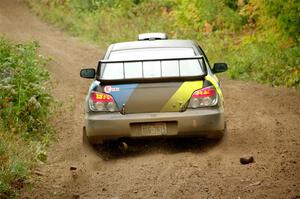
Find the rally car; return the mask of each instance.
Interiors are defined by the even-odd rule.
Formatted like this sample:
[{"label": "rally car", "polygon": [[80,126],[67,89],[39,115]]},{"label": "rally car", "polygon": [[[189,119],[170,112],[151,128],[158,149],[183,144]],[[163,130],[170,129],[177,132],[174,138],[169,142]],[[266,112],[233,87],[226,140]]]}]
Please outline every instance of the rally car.
[{"label": "rally car", "polygon": [[94,79],[89,88],[85,102],[85,123],[84,132],[89,141],[94,144],[117,139],[131,137],[137,138],[142,137],[174,137],[185,136],[202,137],[220,139],[223,135],[226,129],[224,114],[224,101],[219,81],[215,73],[227,71],[227,65],[223,63],[216,63],[211,67],[207,58],[201,47],[191,40],[178,40],[168,39],[165,33],[147,33],[139,35],[138,41],[117,43],[110,45],[103,59],[99,61],[97,69],[90,68],[80,70],[80,77]]}]

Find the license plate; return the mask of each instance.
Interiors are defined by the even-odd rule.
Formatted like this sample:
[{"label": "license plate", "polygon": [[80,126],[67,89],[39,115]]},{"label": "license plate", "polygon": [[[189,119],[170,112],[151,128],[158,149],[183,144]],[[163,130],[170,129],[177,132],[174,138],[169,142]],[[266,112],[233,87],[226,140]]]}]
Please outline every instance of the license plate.
[{"label": "license plate", "polygon": [[143,124],[141,127],[141,134],[144,136],[152,136],[167,135],[167,127],[166,123],[152,123],[150,124]]}]

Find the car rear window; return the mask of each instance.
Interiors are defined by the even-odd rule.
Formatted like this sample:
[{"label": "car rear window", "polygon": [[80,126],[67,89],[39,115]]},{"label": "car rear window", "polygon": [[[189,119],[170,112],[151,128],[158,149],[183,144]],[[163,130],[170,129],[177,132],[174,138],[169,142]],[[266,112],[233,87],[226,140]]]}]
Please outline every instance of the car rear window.
[{"label": "car rear window", "polygon": [[177,77],[183,77],[200,76],[204,74],[203,59],[168,60],[148,61],[125,62],[128,60],[139,60],[160,59],[164,59],[168,58],[173,59],[187,57],[194,57],[195,53],[193,48],[148,48],[146,49],[138,49],[130,50],[114,51],[110,53],[108,60],[124,60],[124,63],[107,63],[102,65],[101,79],[106,80],[129,79],[152,78]]}]

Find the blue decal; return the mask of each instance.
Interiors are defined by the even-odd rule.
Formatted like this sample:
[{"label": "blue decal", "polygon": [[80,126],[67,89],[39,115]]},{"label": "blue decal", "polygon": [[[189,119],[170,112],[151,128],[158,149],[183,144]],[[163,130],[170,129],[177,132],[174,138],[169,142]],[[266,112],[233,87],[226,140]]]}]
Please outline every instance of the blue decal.
[{"label": "blue decal", "polygon": [[122,84],[118,85],[112,85],[112,89],[114,88],[118,88],[117,91],[113,91],[108,94],[110,94],[112,95],[114,99],[117,104],[120,111],[121,111],[122,107],[122,105],[127,103],[128,99],[137,86],[139,84]]}]

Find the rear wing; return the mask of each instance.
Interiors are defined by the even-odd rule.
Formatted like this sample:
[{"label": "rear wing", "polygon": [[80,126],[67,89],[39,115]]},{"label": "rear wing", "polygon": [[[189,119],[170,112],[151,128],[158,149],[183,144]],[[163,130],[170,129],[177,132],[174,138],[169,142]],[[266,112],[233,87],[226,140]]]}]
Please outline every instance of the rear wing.
[{"label": "rear wing", "polygon": [[[168,58],[152,59],[145,59],[123,60],[100,60],[98,64],[97,73],[97,80],[104,83],[119,83],[140,82],[153,82],[174,81],[178,81],[199,80],[199,78],[202,78],[207,75],[207,71],[204,58],[203,56],[195,56],[191,57]],[[182,61],[186,61],[188,60],[198,60],[199,66],[201,69],[201,74],[189,75],[182,75],[180,71]],[[113,79],[103,77],[103,73],[105,68],[109,64],[118,64],[120,70],[122,70],[122,77],[118,78],[111,78]],[[177,62],[178,67],[179,71],[178,75],[174,76],[163,76],[162,71],[163,64],[168,61],[172,61],[175,63]],[[160,75],[155,77],[149,77],[145,76],[144,69],[144,65],[148,62],[159,62]],[[126,77],[126,65],[131,63],[137,63],[141,65],[142,71],[141,75],[138,77],[130,78]]]}]

